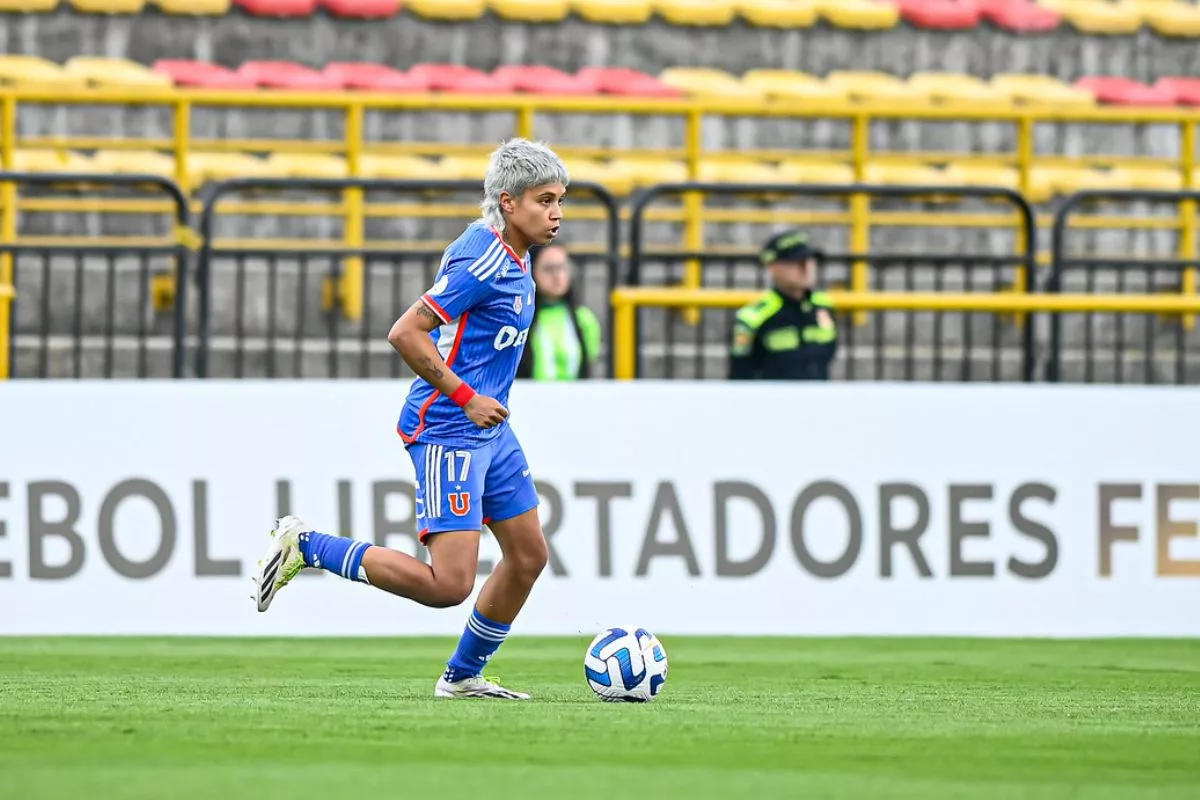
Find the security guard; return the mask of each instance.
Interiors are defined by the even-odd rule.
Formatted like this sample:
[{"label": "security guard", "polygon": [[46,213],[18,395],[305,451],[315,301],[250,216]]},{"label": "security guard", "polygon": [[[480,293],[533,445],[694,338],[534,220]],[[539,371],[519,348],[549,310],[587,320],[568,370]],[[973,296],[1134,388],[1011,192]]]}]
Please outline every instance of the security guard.
[{"label": "security guard", "polygon": [[836,352],[837,334],[830,298],[824,292],[814,291],[817,264],[823,253],[811,247],[805,232],[787,232],[775,236],[765,244],[759,259],[770,272],[772,288],[759,300],[741,308],[736,315],[732,333],[730,378],[734,380],[828,380],[830,364]]}]

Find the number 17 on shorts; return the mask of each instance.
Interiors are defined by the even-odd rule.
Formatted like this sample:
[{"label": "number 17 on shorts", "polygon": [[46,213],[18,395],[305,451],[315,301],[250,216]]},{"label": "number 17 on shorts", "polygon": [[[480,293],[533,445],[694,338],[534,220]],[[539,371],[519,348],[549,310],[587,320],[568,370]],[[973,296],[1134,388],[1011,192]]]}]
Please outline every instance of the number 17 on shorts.
[{"label": "number 17 on shorts", "polygon": [[422,542],[427,535],[443,532],[480,530],[488,521],[509,519],[538,506],[538,497],[524,454],[510,428],[506,427],[501,434],[481,447],[471,449],[437,444],[413,444],[408,449],[416,474],[416,498],[417,528]]}]

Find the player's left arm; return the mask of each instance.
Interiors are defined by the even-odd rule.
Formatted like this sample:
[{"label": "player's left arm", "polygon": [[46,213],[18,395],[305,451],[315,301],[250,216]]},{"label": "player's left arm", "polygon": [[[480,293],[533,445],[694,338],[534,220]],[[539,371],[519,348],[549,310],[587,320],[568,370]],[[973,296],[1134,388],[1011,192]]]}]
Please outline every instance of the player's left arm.
[{"label": "player's left arm", "polygon": [[467,312],[486,295],[488,284],[470,274],[465,264],[458,268],[452,263],[430,291],[421,296],[393,325],[387,340],[413,371],[441,393],[459,405],[476,425],[487,429],[499,424],[508,416],[507,410],[493,398],[478,394],[455,374],[442,357],[430,335],[432,331]]}]

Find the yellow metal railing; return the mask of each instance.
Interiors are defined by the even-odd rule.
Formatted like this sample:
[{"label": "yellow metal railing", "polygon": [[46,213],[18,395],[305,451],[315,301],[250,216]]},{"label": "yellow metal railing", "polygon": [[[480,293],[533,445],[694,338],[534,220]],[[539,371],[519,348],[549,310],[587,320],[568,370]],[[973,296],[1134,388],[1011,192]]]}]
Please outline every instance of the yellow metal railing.
[{"label": "yellow metal railing", "polygon": [[[728,98],[677,99],[596,97],[488,96],[444,94],[389,95],[165,89],[100,89],[64,91],[48,87],[0,91],[0,165],[12,169],[15,148],[90,149],[163,149],[174,153],[175,180],[187,191],[192,189],[188,155],[196,151],[333,153],[345,156],[349,177],[359,177],[363,155],[483,155],[495,142],[459,143],[366,140],[367,113],[509,112],[517,135],[533,137],[540,117],[557,114],[663,116],[681,119],[684,133],[679,147],[621,150],[556,141],[556,148],[566,157],[650,156],[680,160],[694,180],[704,160],[809,158],[850,163],[858,180],[863,180],[868,163],[893,162],[1004,164],[1017,168],[1020,192],[1029,196],[1035,166],[1164,166],[1178,171],[1183,189],[1195,185],[1198,110],[1107,107],[1060,108],[1035,106],[989,107],[912,103],[855,104],[842,101],[762,101]],[[707,210],[698,194],[690,192],[678,209],[655,209],[653,213],[683,222],[683,247],[693,251],[703,245],[706,223],[739,222],[846,225],[852,252],[866,254],[874,226],[1013,227],[1013,215],[942,212],[875,212],[865,196],[852,197],[845,212],[804,212],[767,209]],[[114,138],[62,135],[18,137],[20,109],[39,105],[111,105],[164,106],[173,109],[173,129],[170,138]],[[850,129],[850,149],[834,151],[774,149],[703,150],[703,123],[714,117],[822,119],[844,122]],[[192,136],[192,114],[196,108],[300,109],[341,113],[345,135],[339,140],[205,139]],[[1178,127],[1180,147],[1174,157],[1119,156],[1094,153],[1076,156],[1036,153],[1034,132],[1041,123],[1167,125]],[[1014,127],[1014,149],[982,154],[920,151],[883,153],[870,148],[870,133],[873,122],[894,121],[1005,123]],[[245,214],[308,214],[334,212],[345,219],[342,243],[352,248],[362,243],[366,218],[391,215],[399,206],[378,207],[365,203],[360,190],[348,189],[339,204],[290,202],[285,213],[279,203],[246,201],[239,207]],[[1198,240],[1196,204],[1187,201],[1175,217],[1107,217],[1089,224],[1098,227],[1169,229],[1179,232],[1178,257],[1195,258]],[[340,291],[349,317],[361,312],[361,272],[350,262]],[[461,204],[404,205],[406,213],[430,217],[462,216]],[[7,191],[4,199],[24,210],[47,210],[52,199],[18,199]],[[855,262],[850,288],[861,292],[868,286],[865,262]],[[688,263],[684,286],[700,285],[700,265]],[[1184,275],[1184,292],[1194,293],[1197,282],[1194,269]],[[115,213],[130,209],[111,200],[103,208]],[[60,210],[79,200],[54,200]],[[581,218],[588,209],[571,210]]]},{"label": "yellow metal railing", "polygon": [[10,341],[10,321],[11,305],[16,293],[10,283],[5,282],[5,278],[0,274],[0,380],[8,379],[12,368],[9,363]]},{"label": "yellow metal railing", "polygon": [[[835,307],[843,311],[915,311],[980,312],[1002,314],[1025,314],[1035,312],[1066,313],[1086,313],[1090,312],[1179,314],[1200,312],[1200,297],[1192,295],[1008,294],[914,293],[831,291],[829,295]],[[682,309],[691,307],[727,309],[738,308],[762,296],[762,290],[737,290],[622,287],[610,293],[613,314],[614,378],[628,380],[635,378],[637,338],[637,310],[644,307]]]}]

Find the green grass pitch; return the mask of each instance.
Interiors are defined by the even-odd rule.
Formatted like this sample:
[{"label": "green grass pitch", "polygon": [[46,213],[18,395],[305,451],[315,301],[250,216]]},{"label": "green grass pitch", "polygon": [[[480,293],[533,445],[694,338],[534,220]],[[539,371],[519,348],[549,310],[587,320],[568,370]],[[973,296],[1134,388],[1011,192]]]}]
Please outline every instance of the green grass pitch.
[{"label": "green grass pitch", "polygon": [[0,639],[0,798],[298,799],[367,797],[502,800],[509,798],[922,798],[1200,798],[1200,640],[1057,641],[930,639],[709,639],[663,636],[672,666],[663,696],[650,705],[609,705],[595,700],[582,679],[582,654],[588,639],[513,638],[497,657],[494,670],[506,683],[535,693],[534,702],[436,701],[431,688],[453,644],[449,639],[252,640],[230,639]]}]

